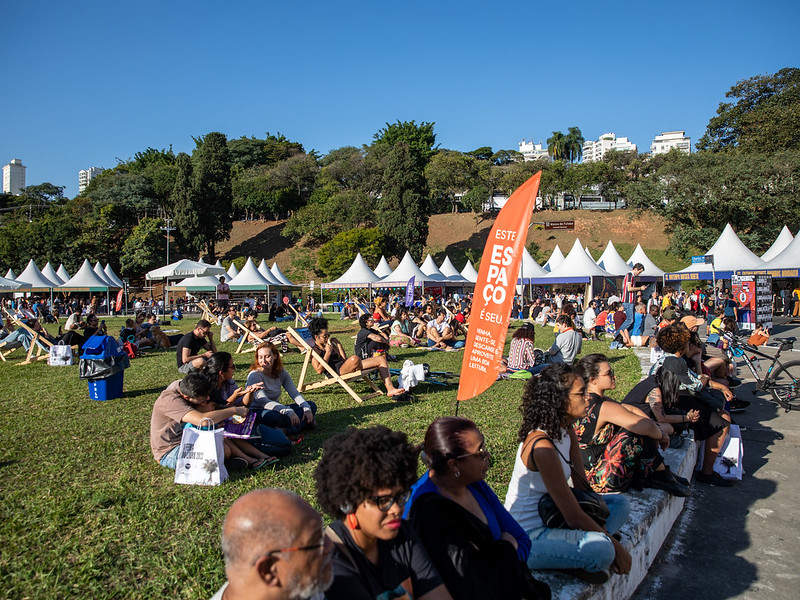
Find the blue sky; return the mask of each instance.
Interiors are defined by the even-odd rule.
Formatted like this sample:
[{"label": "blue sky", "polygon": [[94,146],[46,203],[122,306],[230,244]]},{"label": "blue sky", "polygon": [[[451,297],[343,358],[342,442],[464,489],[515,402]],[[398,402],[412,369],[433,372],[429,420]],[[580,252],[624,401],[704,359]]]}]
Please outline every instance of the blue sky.
[{"label": "blue sky", "polygon": [[385,123],[399,120],[433,121],[440,146],[465,151],[484,145],[513,150],[522,138],[545,142],[552,132],[577,125],[588,140],[610,131],[630,138],[643,152],[660,131],[685,130],[695,144],[726,92],[737,80],[798,65],[800,4],[797,0],[660,2],[402,2],[298,2],[238,1],[38,2],[34,0],[2,4],[3,92],[0,134],[0,165],[19,157],[27,167],[27,185],[49,182],[65,186],[68,197],[77,194],[77,171],[92,166],[110,167],[148,147],[192,151],[192,137],[219,130],[232,138],[278,132],[322,153],[341,146],[366,144]]}]

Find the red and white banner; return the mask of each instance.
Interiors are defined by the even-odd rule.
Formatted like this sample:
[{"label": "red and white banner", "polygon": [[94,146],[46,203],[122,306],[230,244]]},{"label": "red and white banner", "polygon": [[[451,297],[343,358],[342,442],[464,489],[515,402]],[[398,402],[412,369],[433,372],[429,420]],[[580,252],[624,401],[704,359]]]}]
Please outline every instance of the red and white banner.
[{"label": "red and white banner", "polygon": [[499,372],[524,245],[541,178],[541,171],[528,180],[515,191],[500,212],[491,230],[483,252],[471,310],[468,332],[461,372],[457,400],[462,401],[475,397],[490,387],[496,380]]},{"label": "red and white banner", "polygon": [[123,298],[124,290],[121,288],[118,292],[116,299],[115,310],[117,313],[121,312],[123,303]]}]

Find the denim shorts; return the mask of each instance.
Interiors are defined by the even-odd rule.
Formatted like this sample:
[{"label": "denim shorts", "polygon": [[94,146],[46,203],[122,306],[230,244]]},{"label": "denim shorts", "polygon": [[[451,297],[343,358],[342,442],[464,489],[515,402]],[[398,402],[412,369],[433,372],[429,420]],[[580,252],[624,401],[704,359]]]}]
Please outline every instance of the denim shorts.
[{"label": "denim shorts", "polygon": [[177,464],[177,459],[179,452],[180,448],[180,444],[172,449],[161,457],[159,464],[164,467],[174,470]]}]

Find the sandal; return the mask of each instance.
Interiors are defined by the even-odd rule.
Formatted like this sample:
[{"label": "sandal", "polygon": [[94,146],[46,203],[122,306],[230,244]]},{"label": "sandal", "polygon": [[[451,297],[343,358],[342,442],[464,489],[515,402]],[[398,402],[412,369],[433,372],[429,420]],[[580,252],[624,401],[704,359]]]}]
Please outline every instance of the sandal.
[{"label": "sandal", "polygon": [[268,456],[267,458],[263,459],[259,462],[254,464],[249,468],[256,470],[260,469],[263,467],[271,465],[278,462],[279,458]]}]

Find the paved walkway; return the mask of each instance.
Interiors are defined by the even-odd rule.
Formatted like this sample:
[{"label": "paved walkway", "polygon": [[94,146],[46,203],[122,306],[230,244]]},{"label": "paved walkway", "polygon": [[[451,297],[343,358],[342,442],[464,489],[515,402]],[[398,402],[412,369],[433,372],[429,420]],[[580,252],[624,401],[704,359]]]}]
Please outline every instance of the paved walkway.
[{"label": "paved walkway", "polygon": [[[736,390],[739,397],[753,402],[745,413],[733,416],[743,430],[745,475],[743,481],[730,488],[717,488],[693,482],[693,493],[644,582],[633,596],[634,600],[658,598],[747,599],[794,600],[800,596],[800,411],[786,413],[765,394],[753,395],[754,386],[747,367],[739,368],[739,377],[748,376],[742,386]],[[778,318],[772,335],[800,337],[800,327]],[[791,360],[800,360],[800,351],[783,354]]]}]

